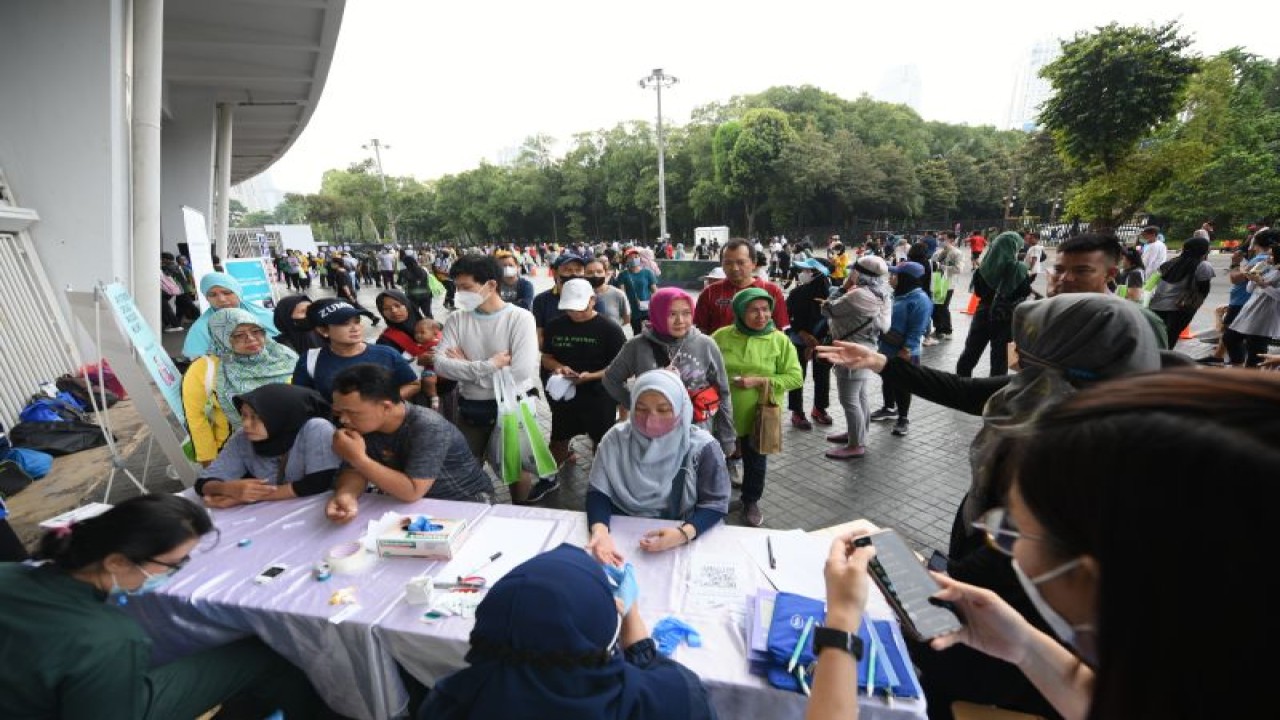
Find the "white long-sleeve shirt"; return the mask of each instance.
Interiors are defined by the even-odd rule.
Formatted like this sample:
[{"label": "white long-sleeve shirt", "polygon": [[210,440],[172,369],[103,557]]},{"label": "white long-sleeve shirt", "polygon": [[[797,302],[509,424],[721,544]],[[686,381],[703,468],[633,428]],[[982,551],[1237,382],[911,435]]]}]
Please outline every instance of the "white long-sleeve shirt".
[{"label": "white long-sleeve shirt", "polygon": [[[445,322],[440,343],[436,351],[435,370],[439,375],[459,382],[459,390],[463,398],[474,400],[491,400],[495,398],[491,377],[497,370],[489,358],[501,352],[508,352],[512,355],[511,368],[519,392],[525,392],[538,387],[541,354],[538,343],[536,324],[530,312],[514,305],[508,304],[495,313],[487,314],[471,311],[453,311]],[[468,360],[459,360],[447,357],[449,348],[460,348]]]},{"label": "white long-sleeve shirt", "polygon": [[1156,242],[1145,244],[1142,249],[1142,259],[1145,270],[1148,277],[1159,269],[1161,265],[1165,263],[1167,259],[1168,253],[1166,244],[1162,241],[1157,240]]}]

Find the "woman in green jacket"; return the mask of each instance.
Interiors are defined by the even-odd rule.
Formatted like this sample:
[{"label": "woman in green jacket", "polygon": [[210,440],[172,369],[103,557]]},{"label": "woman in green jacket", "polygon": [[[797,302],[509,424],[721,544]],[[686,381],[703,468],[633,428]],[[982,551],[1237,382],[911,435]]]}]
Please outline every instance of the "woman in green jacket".
[{"label": "woman in green jacket", "polygon": [[773,323],[772,316],[774,300],[768,292],[760,288],[750,287],[733,296],[734,324],[717,330],[712,336],[723,356],[726,370],[731,379],[731,395],[735,428],[738,436],[736,455],[743,460],[742,515],[744,522],[754,527],[762,525],[764,516],[758,505],[764,490],[767,459],[750,440],[763,387],[768,383],[774,402],[791,390],[801,387],[803,383],[802,371],[790,340]]}]

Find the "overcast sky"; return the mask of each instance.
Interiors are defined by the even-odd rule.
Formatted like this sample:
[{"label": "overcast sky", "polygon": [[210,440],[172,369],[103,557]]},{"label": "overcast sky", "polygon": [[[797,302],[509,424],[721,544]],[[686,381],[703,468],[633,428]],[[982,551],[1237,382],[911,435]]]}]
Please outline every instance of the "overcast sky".
[{"label": "overcast sky", "polygon": [[297,144],[269,171],[276,187],[285,192],[316,192],[322,172],[371,156],[361,146],[376,137],[391,147],[382,154],[385,173],[429,179],[474,168],[483,158],[492,161],[530,135],[543,132],[561,140],[560,152],[574,133],[610,127],[632,119],[654,120],[655,92],[638,88],[638,80],[660,66],[680,82],[662,95],[666,122],[686,124],[694,107],[779,85],[813,85],[848,99],[877,92],[890,68],[915,64],[921,81],[920,112],[926,120],[1005,126],[1017,79],[1036,40],[1066,37],[1111,22],[1144,25],[1178,19],[1200,53],[1210,54],[1238,45],[1265,57],[1280,56],[1272,39],[1280,12],[1274,2],[1216,1],[1084,0],[1050,3],[1012,2],[843,2],[836,0],[741,1],[657,0],[635,3],[565,0],[536,3],[525,0],[348,0],[335,56],[319,106]]}]

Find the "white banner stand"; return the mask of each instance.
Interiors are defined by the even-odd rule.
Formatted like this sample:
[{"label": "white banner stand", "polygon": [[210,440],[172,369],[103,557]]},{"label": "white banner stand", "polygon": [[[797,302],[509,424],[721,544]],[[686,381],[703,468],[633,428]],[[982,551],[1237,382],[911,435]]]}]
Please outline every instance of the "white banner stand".
[{"label": "white banner stand", "polygon": [[[152,443],[158,444],[169,463],[168,473],[190,488],[196,480],[196,468],[182,451],[185,426],[181,400],[181,375],[150,327],[142,318],[127,291],[119,284],[104,285],[100,283],[93,292],[66,291],[73,314],[93,340],[98,350],[100,368],[103,358],[107,361],[150,430],[146,465],[150,463]],[[108,498],[116,472],[121,471],[144,493],[146,489],[125,465],[111,434],[109,412],[105,407],[97,408],[95,399],[95,410],[104,430],[112,458],[112,472],[108,478],[104,502]],[[154,390],[159,389],[166,401],[163,405],[156,400]],[[103,322],[104,311],[110,315],[110,322]],[[103,387],[101,371],[98,386]]]}]

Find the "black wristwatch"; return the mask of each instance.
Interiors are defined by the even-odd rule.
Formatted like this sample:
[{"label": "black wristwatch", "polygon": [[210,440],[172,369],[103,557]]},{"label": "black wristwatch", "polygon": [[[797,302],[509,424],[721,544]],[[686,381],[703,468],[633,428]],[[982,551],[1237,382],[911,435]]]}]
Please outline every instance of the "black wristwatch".
[{"label": "black wristwatch", "polygon": [[863,652],[863,642],[857,634],[822,626],[815,627],[812,641],[815,655],[819,653],[821,649],[829,647],[843,650],[851,654],[855,660],[861,660]]}]

